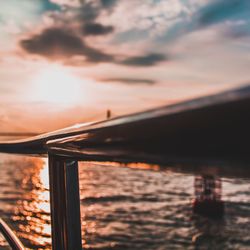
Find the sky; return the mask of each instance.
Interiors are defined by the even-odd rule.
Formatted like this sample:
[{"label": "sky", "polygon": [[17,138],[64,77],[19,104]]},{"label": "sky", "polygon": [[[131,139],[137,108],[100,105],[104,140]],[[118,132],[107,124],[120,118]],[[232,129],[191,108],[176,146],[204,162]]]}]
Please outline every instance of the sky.
[{"label": "sky", "polygon": [[0,132],[34,132],[41,133],[77,123],[105,119],[106,110],[110,108],[114,116],[130,113],[177,102],[198,96],[206,95],[250,83],[250,0],[244,0],[48,0],[1,0],[0,20]]}]

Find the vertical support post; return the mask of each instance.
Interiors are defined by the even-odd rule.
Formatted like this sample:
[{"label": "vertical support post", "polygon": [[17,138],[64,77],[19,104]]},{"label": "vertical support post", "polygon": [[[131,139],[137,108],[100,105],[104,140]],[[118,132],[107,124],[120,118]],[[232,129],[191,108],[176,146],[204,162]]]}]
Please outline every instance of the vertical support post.
[{"label": "vertical support post", "polygon": [[80,203],[79,188],[78,162],[62,157],[54,155],[49,154],[49,170],[50,192],[51,215],[52,233],[52,244],[53,250],[82,250],[81,229]]}]

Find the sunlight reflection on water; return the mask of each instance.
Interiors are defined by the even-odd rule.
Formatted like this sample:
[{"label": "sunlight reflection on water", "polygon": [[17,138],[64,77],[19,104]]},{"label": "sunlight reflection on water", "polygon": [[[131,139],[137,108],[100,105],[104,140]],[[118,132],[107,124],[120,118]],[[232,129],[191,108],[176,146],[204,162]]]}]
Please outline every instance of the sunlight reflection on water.
[{"label": "sunlight reflection on water", "polygon": [[1,214],[4,213],[4,218],[7,222],[11,222],[12,227],[17,231],[17,235],[21,238],[25,246],[32,248],[36,245],[36,248],[47,246],[49,246],[51,241],[50,238],[50,215],[48,181],[48,170],[46,160],[39,158],[19,157],[9,156],[4,156],[1,162],[1,166],[0,171],[3,178],[0,183],[1,189],[0,199],[1,209]]},{"label": "sunlight reflection on water", "polygon": [[[82,221],[83,244],[85,248],[94,249],[155,249],[159,250],[168,249],[250,249],[250,238],[249,234],[250,228],[250,187],[248,179],[222,178],[223,190],[223,198],[226,202],[226,213],[224,218],[220,220],[213,220],[193,215],[191,206],[194,195],[193,183],[194,175],[186,173],[174,173],[168,169],[163,171],[158,165],[133,164],[123,167],[117,164],[105,163],[103,167],[99,164],[80,163],[79,171],[80,177],[80,190]],[[51,249],[50,210],[49,204],[48,163],[46,159],[26,157],[1,155],[0,162],[0,214],[16,232],[28,249]]]}]

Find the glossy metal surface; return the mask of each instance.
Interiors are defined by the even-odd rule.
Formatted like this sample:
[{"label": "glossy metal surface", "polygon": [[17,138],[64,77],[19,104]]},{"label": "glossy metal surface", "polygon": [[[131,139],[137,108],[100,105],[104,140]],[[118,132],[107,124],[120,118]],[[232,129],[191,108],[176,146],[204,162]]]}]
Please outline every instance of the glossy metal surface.
[{"label": "glossy metal surface", "polygon": [[52,234],[52,241],[53,249],[68,250],[82,250],[81,237],[81,225],[79,188],[78,171],[78,165],[77,161],[74,161],[52,155],[49,155],[49,172],[50,186],[51,208]]},{"label": "glossy metal surface", "polygon": [[[88,130],[78,135],[58,140],[50,141],[47,144],[50,151],[56,154],[75,157],[84,160],[112,161],[147,162],[166,164],[180,159],[184,162],[195,159],[229,160],[248,161],[250,158],[250,150],[249,146],[250,136],[250,88],[247,89],[219,95],[194,101],[139,114],[125,118],[116,119],[109,121],[103,123],[103,127],[96,129]],[[105,126],[107,122],[111,126]]]},{"label": "glossy metal surface", "polygon": [[3,235],[13,250],[23,250],[25,249],[22,243],[21,242],[14,233],[2,219],[0,217],[0,231]]},{"label": "glossy metal surface", "polygon": [[245,147],[250,139],[249,131],[250,117],[249,119],[250,96],[250,86],[192,100],[139,113],[89,124],[83,124],[71,127],[28,139],[12,142],[4,142],[0,143],[0,151],[3,152],[27,154],[46,154],[51,148],[55,152],[68,155],[81,153],[85,153],[80,150],[91,150],[96,149],[97,154],[85,154],[94,156],[102,154],[110,155],[111,150],[114,156],[111,158],[116,158],[118,153],[114,153],[114,149],[117,151],[123,151],[123,157],[127,157],[128,153],[134,152],[133,157],[137,154],[141,154],[138,160],[140,160],[146,152],[147,159],[151,155],[162,158],[166,153],[171,156],[181,155],[185,157],[194,156],[206,156],[206,151],[208,157],[227,156],[232,154],[239,155],[248,155],[248,147]]}]

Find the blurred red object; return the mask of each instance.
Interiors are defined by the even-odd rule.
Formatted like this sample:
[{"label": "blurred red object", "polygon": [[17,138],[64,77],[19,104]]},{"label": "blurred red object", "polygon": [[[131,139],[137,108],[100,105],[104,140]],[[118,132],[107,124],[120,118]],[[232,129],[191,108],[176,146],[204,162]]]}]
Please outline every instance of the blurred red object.
[{"label": "blurred red object", "polygon": [[222,192],[221,180],[211,175],[206,175],[202,176],[197,176],[196,175],[194,184],[195,192],[195,199],[193,203],[193,212],[204,216],[218,218],[223,217],[224,213],[224,203],[221,199],[221,190]]}]

